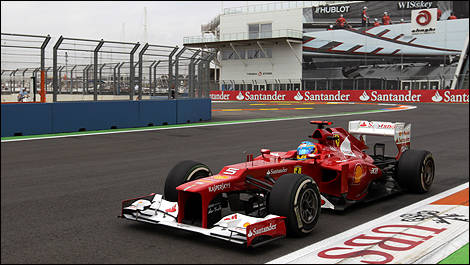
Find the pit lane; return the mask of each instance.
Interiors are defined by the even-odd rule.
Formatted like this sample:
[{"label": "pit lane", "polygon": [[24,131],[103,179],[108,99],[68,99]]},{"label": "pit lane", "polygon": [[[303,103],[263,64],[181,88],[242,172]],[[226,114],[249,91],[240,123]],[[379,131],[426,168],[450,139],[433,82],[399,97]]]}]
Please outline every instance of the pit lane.
[{"label": "pit lane", "polygon": [[[120,212],[120,200],[155,192],[162,193],[166,174],[177,161],[191,159],[205,163],[215,172],[226,164],[245,160],[244,151],[257,154],[260,148],[269,148],[274,151],[293,149],[315,128],[305,119],[193,128],[51,139],[32,141],[2,143],[1,174],[1,263],[263,263],[334,235],[468,181],[469,171],[468,161],[469,153],[469,111],[468,104],[449,105],[443,104],[419,104],[417,109],[398,112],[363,114],[330,118],[336,126],[347,127],[348,120],[359,119],[412,122],[412,148],[431,150],[436,161],[436,178],[431,192],[424,195],[402,194],[370,204],[350,209],[343,213],[323,212],[313,233],[305,238],[287,238],[256,249],[246,249],[199,235],[148,224],[136,223],[115,218]],[[314,115],[384,109],[378,105],[337,105],[313,104],[311,110],[241,111],[213,112],[213,121],[221,121]],[[254,106],[249,103],[213,103],[213,109],[236,109],[269,108],[274,106]],[[396,151],[390,141],[385,141],[389,153]],[[306,105],[291,105],[300,108]]]}]

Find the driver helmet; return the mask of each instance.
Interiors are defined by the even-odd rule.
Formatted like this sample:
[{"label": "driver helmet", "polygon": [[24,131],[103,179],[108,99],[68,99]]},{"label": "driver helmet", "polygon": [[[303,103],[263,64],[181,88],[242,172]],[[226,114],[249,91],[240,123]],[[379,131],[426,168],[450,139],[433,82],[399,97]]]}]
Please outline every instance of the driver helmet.
[{"label": "driver helmet", "polygon": [[297,151],[297,159],[300,160],[305,160],[307,156],[307,154],[313,153],[317,153],[317,149],[316,145],[311,142],[307,141],[304,141],[298,146]]}]

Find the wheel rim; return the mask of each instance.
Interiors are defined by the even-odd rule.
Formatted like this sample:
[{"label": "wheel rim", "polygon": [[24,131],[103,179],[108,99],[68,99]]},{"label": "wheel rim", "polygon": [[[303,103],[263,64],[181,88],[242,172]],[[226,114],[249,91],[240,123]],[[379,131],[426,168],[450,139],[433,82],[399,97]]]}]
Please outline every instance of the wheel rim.
[{"label": "wheel rim", "polygon": [[434,165],[432,160],[427,160],[424,167],[423,174],[423,181],[426,187],[431,185],[434,177]]},{"label": "wheel rim", "polygon": [[201,178],[206,177],[210,175],[210,171],[206,168],[204,167],[200,167],[198,168],[197,168],[192,171],[191,172],[186,179],[186,183],[187,182]]},{"label": "wheel rim", "polygon": [[303,223],[306,224],[312,223],[314,221],[316,213],[315,200],[315,194],[313,189],[309,188],[303,192],[300,202],[300,215]]}]

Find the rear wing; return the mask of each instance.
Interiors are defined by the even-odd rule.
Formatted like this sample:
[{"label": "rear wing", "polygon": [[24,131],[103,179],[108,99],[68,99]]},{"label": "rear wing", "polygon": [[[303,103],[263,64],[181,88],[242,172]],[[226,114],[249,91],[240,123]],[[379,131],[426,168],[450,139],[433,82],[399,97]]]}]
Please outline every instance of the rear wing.
[{"label": "rear wing", "polygon": [[357,137],[366,145],[366,140],[365,135],[386,136],[393,136],[399,152],[397,156],[397,160],[404,151],[410,148],[411,140],[411,124],[407,124],[407,125],[403,122],[390,122],[376,121],[357,120],[353,121],[350,121],[348,128],[349,133]]}]

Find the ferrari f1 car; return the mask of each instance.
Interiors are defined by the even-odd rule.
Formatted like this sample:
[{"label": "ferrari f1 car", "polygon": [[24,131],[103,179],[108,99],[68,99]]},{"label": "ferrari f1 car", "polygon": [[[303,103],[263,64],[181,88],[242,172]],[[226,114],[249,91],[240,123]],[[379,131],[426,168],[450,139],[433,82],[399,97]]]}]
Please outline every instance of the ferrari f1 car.
[{"label": "ferrari f1 car", "polygon": [[[186,160],[176,164],[167,176],[163,195],[154,194],[123,201],[120,218],[162,225],[190,231],[248,246],[257,246],[289,235],[298,236],[309,234],[314,228],[319,218],[321,209],[343,210],[350,205],[361,202],[365,202],[406,190],[411,192],[424,193],[430,189],[434,178],[435,164],[432,155],[429,151],[410,149],[411,124],[357,120],[349,122],[349,129],[327,127],[332,122],[324,121],[310,121],[319,127],[310,136],[316,141],[313,152],[301,153],[297,149],[284,152],[272,152],[267,149],[261,149],[261,155],[254,158],[252,154],[247,155],[247,161],[226,166],[215,176],[206,165],[194,161]],[[373,147],[373,154],[367,154],[366,135],[392,136],[398,150],[396,156],[385,156],[385,144],[375,143]]]}]

